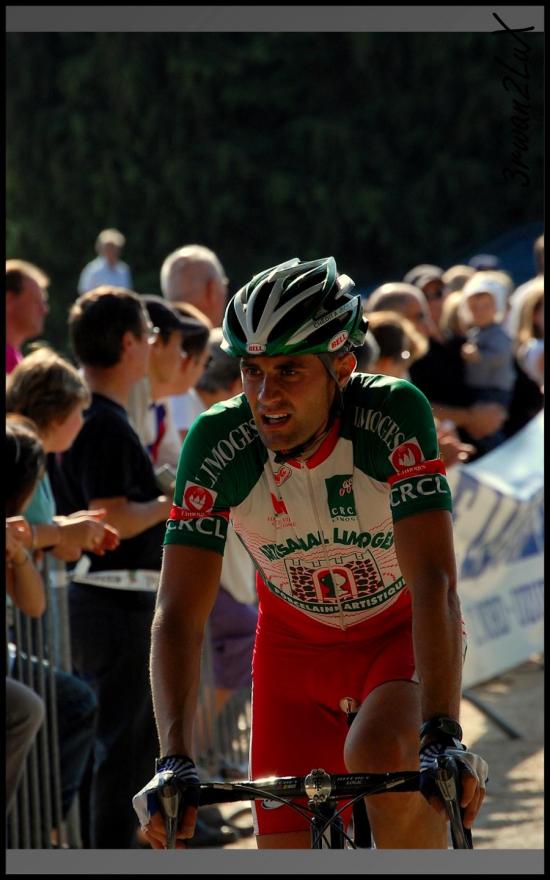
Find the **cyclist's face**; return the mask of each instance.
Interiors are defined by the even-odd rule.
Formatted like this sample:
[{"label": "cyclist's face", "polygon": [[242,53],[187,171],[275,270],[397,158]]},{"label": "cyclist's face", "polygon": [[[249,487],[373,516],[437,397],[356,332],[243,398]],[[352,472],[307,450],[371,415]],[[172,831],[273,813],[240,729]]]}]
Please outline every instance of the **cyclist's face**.
[{"label": "cyclist's face", "polygon": [[325,425],[335,392],[335,384],[319,358],[313,355],[267,357],[259,356],[243,358],[241,365],[244,391],[251,407],[260,437],[266,447],[275,451],[288,449],[303,443]]}]

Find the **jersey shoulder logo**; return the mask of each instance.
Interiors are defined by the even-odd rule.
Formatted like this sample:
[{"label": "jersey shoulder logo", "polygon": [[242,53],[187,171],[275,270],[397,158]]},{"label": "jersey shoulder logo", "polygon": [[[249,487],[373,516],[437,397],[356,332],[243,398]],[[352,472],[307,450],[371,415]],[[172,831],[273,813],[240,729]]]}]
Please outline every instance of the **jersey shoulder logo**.
[{"label": "jersey shoulder logo", "polygon": [[183,497],[183,506],[192,513],[203,515],[212,511],[217,493],[197,484],[187,481]]},{"label": "jersey shoulder logo", "polygon": [[402,443],[390,454],[389,459],[395,471],[401,471],[419,464],[424,460],[424,455],[416,436]]},{"label": "jersey shoulder logo", "polygon": [[185,488],[181,507],[174,504],[169,517],[172,520],[192,520],[201,518],[212,514],[217,493],[197,484],[188,481]]}]

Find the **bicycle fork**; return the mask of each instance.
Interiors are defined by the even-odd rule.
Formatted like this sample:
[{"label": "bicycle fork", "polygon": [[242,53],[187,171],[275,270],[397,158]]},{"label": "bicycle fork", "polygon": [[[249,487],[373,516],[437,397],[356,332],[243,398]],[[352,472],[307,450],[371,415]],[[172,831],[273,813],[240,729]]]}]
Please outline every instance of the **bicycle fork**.
[{"label": "bicycle fork", "polygon": [[[342,820],[339,816],[335,818],[336,802],[333,798],[322,804],[315,804],[316,813],[312,818],[312,849],[320,848],[345,849],[345,842],[343,824]],[[326,843],[325,833],[330,830],[330,844]]]},{"label": "bicycle fork", "polygon": [[[365,799],[361,798],[353,804],[352,810],[355,846],[359,848],[372,848],[373,843],[371,827],[369,822]],[[355,699],[347,697],[341,701],[341,707],[346,713],[347,724],[349,729],[358,713],[360,706]]]}]

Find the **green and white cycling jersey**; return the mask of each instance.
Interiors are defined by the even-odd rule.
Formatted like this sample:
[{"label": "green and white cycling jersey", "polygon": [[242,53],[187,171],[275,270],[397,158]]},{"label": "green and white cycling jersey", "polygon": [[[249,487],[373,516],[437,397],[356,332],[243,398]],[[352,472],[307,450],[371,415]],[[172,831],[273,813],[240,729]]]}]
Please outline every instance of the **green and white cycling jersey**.
[{"label": "green and white cycling jersey", "polygon": [[345,388],[343,413],[317,451],[309,460],[276,463],[275,454],[263,445],[244,394],[215,405],[196,420],[187,436],[180,455],[173,506],[166,530],[165,544],[193,545],[223,553],[229,517],[282,614],[289,613],[289,605],[309,618],[329,626],[346,629],[390,610],[407,588],[399,568],[394,547],[393,524],[403,518],[428,510],[451,510],[451,495],[439,453],[431,407],[422,393],[409,382],[383,376],[354,373]]}]

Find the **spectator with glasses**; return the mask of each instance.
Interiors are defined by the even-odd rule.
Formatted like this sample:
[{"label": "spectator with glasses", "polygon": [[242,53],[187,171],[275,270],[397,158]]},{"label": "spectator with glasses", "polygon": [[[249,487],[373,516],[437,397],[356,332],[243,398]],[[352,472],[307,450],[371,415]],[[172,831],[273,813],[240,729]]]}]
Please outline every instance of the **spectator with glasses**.
[{"label": "spectator with glasses", "polygon": [[158,335],[151,347],[148,374],[131,388],[128,409],[130,420],[156,467],[178,459],[181,444],[178,432],[173,419],[171,395],[183,394],[194,385],[204,369],[208,351],[206,343],[199,359],[185,349],[189,341],[200,337],[208,340],[209,326],[196,316],[181,312],[161,297],[145,294],[142,299],[146,307],[150,320],[158,330]]}]

